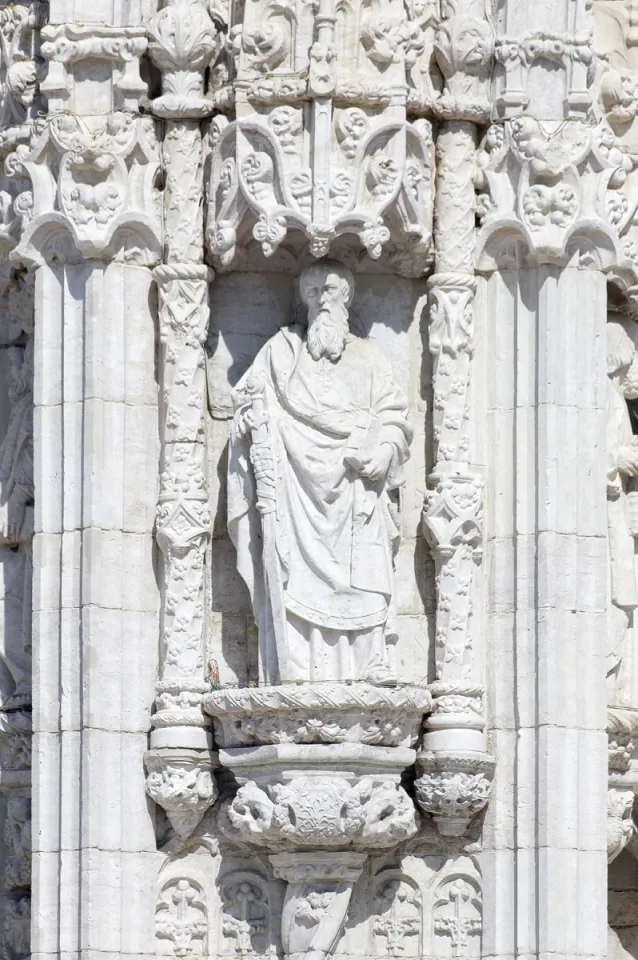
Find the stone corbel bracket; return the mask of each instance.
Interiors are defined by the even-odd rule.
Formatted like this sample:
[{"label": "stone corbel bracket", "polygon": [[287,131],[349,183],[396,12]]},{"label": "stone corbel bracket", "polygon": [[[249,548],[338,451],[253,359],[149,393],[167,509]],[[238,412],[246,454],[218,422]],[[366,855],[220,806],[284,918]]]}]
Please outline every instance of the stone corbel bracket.
[{"label": "stone corbel bracket", "polygon": [[455,681],[449,682],[440,681],[429,686],[433,697],[433,709],[426,721],[423,749],[417,755],[415,790],[417,801],[422,810],[432,815],[440,834],[449,837],[461,836],[466,832],[471,822],[488,804],[496,762],[494,757],[485,752],[485,721],[482,704],[483,688],[478,684]]},{"label": "stone corbel bracket", "polygon": [[429,692],[415,688],[378,688],[361,682],[350,685],[327,683],[215,691],[204,698],[204,708],[213,718],[217,737],[224,745],[219,755],[221,765],[233,773],[239,789],[224,799],[217,815],[218,826],[228,839],[243,848],[268,852],[276,876],[288,883],[282,918],[282,941],[288,960],[321,960],[332,953],[342,931],[353,887],[371,850],[390,850],[417,833],[418,814],[402,783],[403,772],[414,763],[416,745],[423,714],[431,704]]},{"label": "stone corbel bracket", "polygon": [[[327,256],[333,239],[346,233],[357,236],[372,259],[378,259],[392,236],[388,224],[394,227],[397,264],[406,275],[421,275],[428,260],[431,239],[433,154],[430,122],[423,120],[414,123],[380,118],[368,121],[362,111],[363,125],[360,135],[348,139],[343,159],[327,157],[319,191],[317,178],[286,131],[281,106],[267,120],[256,115],[230,123],[223,117],[214,118],[211,131],[212,155],[207,238],[214,260],[222,269],[232,266],[238,244],[250,242],[250,230],[267,258],[272,256],[291,230],[307,236],[313,257]],[[336,128],[334,137],[343,144],[348,135]]]},{"label": "stone corbel bracket", "polygon": [[615,859],[634,837],[636,830],[633,814],[634,801],[638,790],[638,764],[633,756],[638,738],[638,710],[610,706],[608,710],[607,732],[608,736],[608,861]]},{"label": "stone corbel bracket", "polygon": [[[109,61],[113,68],[110,95],[113,108],[136,112],[141,97],[147,93],[147,86],[140,77],[140,58],[147,49],[146,31],[144,27],[110,27],[96,24],[86,25],[74,23],[66,23],[61,25],[44,27],[41,32],[42,45],[41,54],[49,63],[47,76],[41,85],[41,92],[48,98],[50,114],[70,109],[83,113],[100,113],[95,102],[92,109],[82,109],[91,103],[76,103],[87,74],[88,61]],[[94,97],[95,84],[90,89]]]}]

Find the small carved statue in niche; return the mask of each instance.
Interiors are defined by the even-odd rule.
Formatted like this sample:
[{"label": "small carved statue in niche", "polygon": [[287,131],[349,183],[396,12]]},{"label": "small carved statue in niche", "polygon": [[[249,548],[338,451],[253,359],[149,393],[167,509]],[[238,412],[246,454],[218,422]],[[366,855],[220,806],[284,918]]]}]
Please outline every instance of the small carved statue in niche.
[{"label": "small carved statue in niche", "polygon": [[28,342],[8,347],[12,352],[13,380],[9,389],[10,408],[7,429],[0,447],[0,613],[2,620],[0,658],[12,682],[10,690],[5,681],[0,681],[0,706],[5,710],[31,704],[31,599],[34,478],[33,473],[33,329],[31,288],[23,279],[15,278],[10,287],[6,305],[10,339]]},{"label": "small carved statue in niche", "polygon": [[638,604],[638,586],[635,570],[635,538],[638,534],[638,490],[632,490],[638,473],[638,437],[633,435],[626,400],[638,398],[638,359],[630,325],[634,322],[615,315],[607,324],[607,373],[608,377],[606,411],[607,419],[607,500],[609,563],[608,609],[606,665],[609,682],[608,696],[614,703],[616,699],[616,679],[623,655],[631,617]]},{"label": "small carved statue in niche", "polygon": [[348,309],[354,294],[354,280],[349,270],[337,262],[321,261],[305,270],[300,277],[300,295],[308,310],[308,329],[295,325],[282,328],[261,350],[233,393],[235,409],[229,460],[228,493],[228,526],[238,554],[238,570],[250,589],[260,640],[260,682],[265,683],[331,680],[364,680],[375,684],[395,682],[385,643],[392,637],[393,557],[400,538],[389,493],[402,484],[402,467],[408,457],[411,435],[405,399],[394,380],[390,362],[378,343],[350,332]]}]

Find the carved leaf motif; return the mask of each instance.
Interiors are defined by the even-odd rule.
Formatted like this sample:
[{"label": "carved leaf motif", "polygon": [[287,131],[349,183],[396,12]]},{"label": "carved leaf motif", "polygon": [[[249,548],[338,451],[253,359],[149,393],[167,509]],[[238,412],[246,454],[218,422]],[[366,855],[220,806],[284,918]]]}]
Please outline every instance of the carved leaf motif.
[{"label": "carved leaf motif", "polygon": [[205,950],[208,926],[206,901],[204,893],[200,886],[193,881],[183,878],[167,884],[162,891],[156,907],[156,934],[158,938],[171,940],[174,956],[182,958],[205,954]]}]

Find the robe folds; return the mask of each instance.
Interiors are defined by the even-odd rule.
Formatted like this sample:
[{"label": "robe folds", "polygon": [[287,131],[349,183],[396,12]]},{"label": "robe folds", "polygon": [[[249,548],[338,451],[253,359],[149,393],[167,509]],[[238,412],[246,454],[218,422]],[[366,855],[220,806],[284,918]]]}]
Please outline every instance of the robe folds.
[{"label": "robe folds", "polygon": [[[390,361],[375,341],[350,335],[339,361],[313,360],[306,347],[301,326],[284,327],[263,347],[234,391],[235,417],[230,444],[228,478],[228,528],[238,554],[238,571],[249,587],[257,622],[264,599],[260,519],[256,507],[256,486],[250,459],[250,436],[239,438],[235,423],[251,401],[246,384],[260,382],[266,408],[276,488],[276,546],[286,610],[310,624],[342,632],[366,630],[386,623],[393,593],[393,552],[399,538],[388,491],[402,484],[402,465],[408,459],[411,436],[405,399],[395,384]],[[376,483],[362,479],[357,472],[361,457],[371,453],[383,443],[391,444],[393,455],[388,477]]]}]

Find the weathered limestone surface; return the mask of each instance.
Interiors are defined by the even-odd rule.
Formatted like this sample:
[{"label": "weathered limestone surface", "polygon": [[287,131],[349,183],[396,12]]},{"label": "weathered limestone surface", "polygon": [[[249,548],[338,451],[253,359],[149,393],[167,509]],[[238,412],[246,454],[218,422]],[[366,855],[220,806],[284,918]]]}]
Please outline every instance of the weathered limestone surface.
[{"label": "weathered limestone surface", "polygon": [[638,7],[635,0],[347,0],[25,0],[0,4],[0,960],[279,957],[288,960],[638,958],[638,632]]}]

